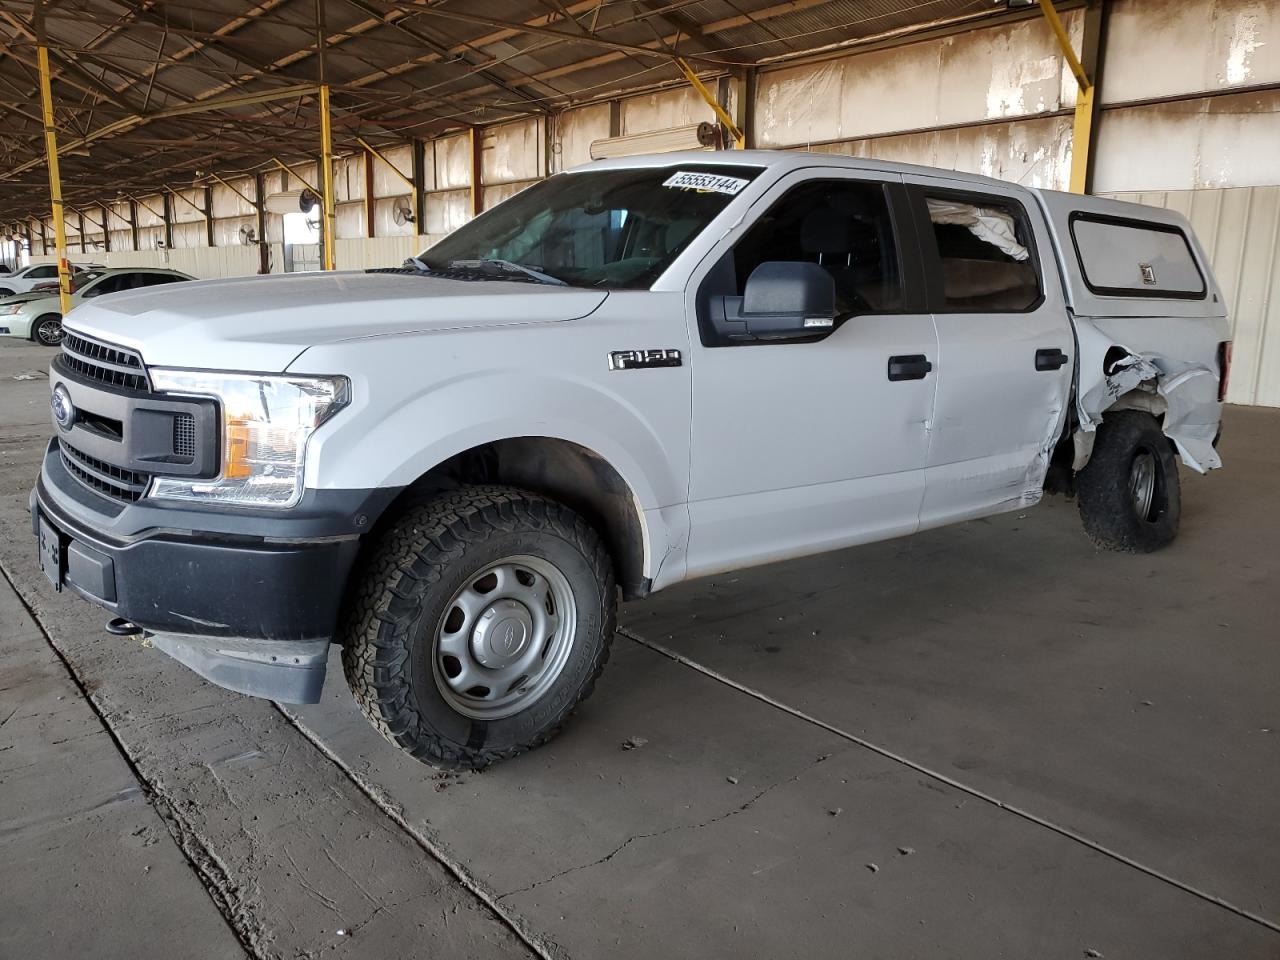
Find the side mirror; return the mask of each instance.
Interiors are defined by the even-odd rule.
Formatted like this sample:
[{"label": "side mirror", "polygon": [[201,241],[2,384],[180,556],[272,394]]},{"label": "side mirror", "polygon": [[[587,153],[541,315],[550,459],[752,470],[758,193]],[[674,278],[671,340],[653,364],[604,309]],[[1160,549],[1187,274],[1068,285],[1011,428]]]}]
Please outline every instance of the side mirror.
[{"label": "side mirror", "polygon": [[810,338],[828,333],[834,327],[835,307],[834,279],[822,266],[811,262],[771,261],[756,266],[747,280],[742,297],[716,297],[710,304],[711,321],[720,335],[729,340],[778,340]]}]

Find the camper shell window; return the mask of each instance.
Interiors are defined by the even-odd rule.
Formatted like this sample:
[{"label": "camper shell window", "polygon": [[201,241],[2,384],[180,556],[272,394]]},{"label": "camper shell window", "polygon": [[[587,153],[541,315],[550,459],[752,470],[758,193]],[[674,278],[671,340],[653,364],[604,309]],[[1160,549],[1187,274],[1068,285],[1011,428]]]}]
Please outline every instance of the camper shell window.
[{"label": "camper shell window", "polygon": [[1123,297],[1154,298],[1204,299],[1207,293],[1205,280],[1186,236],[1177,226],[1146,221],[1073,212],[1069,222],[1082,276],[1090,291],[1099,295]]}]

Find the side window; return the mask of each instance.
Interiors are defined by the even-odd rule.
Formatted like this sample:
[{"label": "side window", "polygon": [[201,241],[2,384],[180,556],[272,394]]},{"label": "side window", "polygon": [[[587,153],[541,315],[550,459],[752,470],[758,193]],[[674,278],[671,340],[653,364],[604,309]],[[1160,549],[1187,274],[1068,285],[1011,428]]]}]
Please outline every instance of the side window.
[{"label": "side window", "polygon": [[116,292],[127,288],[127,284],[131,277],[128,273],[105,277],[83,291],[83,297],[90,298]]},{"label": "side window", "polygon": [[1030,237],[1030,227],[1024,211],[1017,203],[995,198],[928,195],[926,201],[940,262],[945,312],[1017,312],[1031,309],[1041,300],[1041,290]]},{"label": "side window", "polygon": [[805,261],[818,263],[831,274],[835,283],[837,317],[900,311],[904,300],[896,242],[883,184],[843,179],[811,181],[790,189],[763,214],[734,248],[732,256],[738,296],[754,268],[767,261]]},{"label": "side window", "polygon": [[28,273],[26,278],[33,279],[45,279],[56,278],[58,274],[56,265],[42,265],[31,269]]},{"label": "side window", "polygon": [[140,274],[139,279],[138,286],[147,287],[166,284],[185,279],[177,276],[166,274]]}]

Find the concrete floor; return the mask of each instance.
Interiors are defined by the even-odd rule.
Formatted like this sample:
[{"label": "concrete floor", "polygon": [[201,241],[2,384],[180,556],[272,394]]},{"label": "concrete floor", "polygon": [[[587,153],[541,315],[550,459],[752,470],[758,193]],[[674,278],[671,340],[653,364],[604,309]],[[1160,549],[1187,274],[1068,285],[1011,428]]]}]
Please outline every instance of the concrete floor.
[{"label": "concrete floor", "polygon": [[362,722],[335,669],[322,705],[284,710],[211,687],[156,651],[105,636],[97,609],[49,589],[36,566],[25,501],[47,433],[47,350],[0,342],[0,886],[10,907],[0,928],[0,956],[259,957],[371,956],[714,957],[1280,957],[1280,629],[1280,411],[1229,409],[1222,451],[1228,468],[1206,479],[1184,473],[1183,533],[1172,549],[1144,558],[1095,552],[1066,501],[902,540],[688,584],[626,608],[605,679],[562,737],[546,748],[480,775],[444,776],[401,757]]}]

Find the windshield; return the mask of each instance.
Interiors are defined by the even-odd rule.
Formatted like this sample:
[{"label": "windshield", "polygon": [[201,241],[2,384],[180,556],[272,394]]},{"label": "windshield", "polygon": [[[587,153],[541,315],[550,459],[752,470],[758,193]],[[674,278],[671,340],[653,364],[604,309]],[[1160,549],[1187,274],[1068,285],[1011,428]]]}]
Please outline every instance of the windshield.
[{"label": "windshield", "polygon": [[522,191],[484,216],[458,229],[417,258],[427,268],[440,271],[496,265],[495,277],[506,275],[518,265],[573,286],[646,289],[688,244],[763,168],[687,163],[672,166],[592,171],[554,176]]}]

